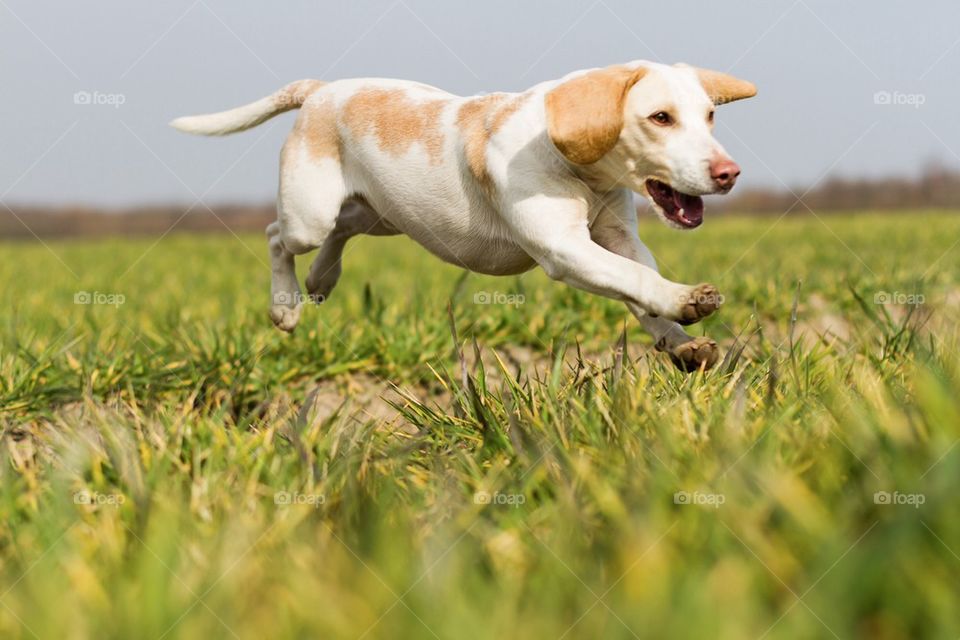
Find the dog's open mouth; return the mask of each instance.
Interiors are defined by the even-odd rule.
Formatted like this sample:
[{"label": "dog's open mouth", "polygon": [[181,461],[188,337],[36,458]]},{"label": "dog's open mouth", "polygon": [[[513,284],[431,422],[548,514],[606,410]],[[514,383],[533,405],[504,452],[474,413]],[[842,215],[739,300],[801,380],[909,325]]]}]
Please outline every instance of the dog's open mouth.
[{"label": "dog's open mouth", "polygon": [[650,179],[645,182],[649,194],[655,202],[662,210],[665,217],[669,220],[685,228],[691,229],[699,226],[703,220],[704,205],[702,199],[698,196],[687,195],[676,190],[667,184],[656,179]]}]

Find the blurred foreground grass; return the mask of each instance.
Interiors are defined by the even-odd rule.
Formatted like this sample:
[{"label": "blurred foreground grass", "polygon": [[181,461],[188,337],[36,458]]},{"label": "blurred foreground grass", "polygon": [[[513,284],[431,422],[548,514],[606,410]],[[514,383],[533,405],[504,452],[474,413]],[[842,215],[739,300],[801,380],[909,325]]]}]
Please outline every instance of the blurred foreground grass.
[{"label": "blurred foreground grass", "polygon": [[[640,232],[672,280],[716,282],[727,300],[719,315],[694,328],[718,339],[735,356],[707,375],[682,376],[650,350],[650,341],[619,305],[551,283],[539,272],[505,280],[462,274],[401,239],[361,239],[348,247],[342,281],[326,304],[307,309],[293,337],[272,330],[266,315],[269,280],[264,242],[260,237],[205,236],[1,246],[0,276],[8,303],[0,312],[0,638],[336,637],[543,638],[956,638],[960,633],[960,512],[955,489],[960,472],[960,403],[958,217],[919,214],[712,220],[692,235],[646,224]],[[462,369],[450,334],[448,300],[465,357]],[[615,350],[626,324],[627,355]]]}]

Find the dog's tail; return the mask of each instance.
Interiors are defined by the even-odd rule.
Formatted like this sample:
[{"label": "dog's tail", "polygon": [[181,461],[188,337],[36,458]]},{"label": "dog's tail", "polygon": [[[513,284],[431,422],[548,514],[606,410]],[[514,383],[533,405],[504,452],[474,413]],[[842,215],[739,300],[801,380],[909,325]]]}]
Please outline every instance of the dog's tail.
[{"label": "dog's tail", "polygon": [[187,133],[212,136],[226,135],[252,128],[281,113],[300,107],[307,98],[326,83],[318,80],[307,79],[290,83],[273,94],[249,104],[229,110],[211,114],[181,117],[172,121],[170,125],[179,130]]}]

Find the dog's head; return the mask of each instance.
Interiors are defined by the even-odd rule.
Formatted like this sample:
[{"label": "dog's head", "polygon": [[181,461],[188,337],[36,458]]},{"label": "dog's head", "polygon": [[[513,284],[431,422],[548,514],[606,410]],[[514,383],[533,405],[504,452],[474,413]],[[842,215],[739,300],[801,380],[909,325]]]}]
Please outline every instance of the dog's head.
[{"label": "dog's head", "polygon": [[673,66],[650,63],[634,63],[582,72],[564,79],[546,94],[545,103],[549,136],[559,152],[571,163],[590,167],[590,172],[608,184],[626,187],[646,196],[659,216],[669,225],[682,230],[699,226],[703,219],[702,195],[730,192],[740,172],[739,168],[713,136],[714,110],[717,105],[754,96],[757,91],[753,84],[722,73],[678,64]]}]

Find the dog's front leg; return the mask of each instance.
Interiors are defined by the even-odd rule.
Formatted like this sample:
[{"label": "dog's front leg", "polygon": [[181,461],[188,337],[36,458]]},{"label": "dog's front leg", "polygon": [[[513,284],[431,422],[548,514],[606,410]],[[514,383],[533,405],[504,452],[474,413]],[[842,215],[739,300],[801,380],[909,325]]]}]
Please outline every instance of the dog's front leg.
[{"label": "dog's front leg", "polygon": [[516,240],[550,277],[587,291],[636,305],[644,314],[689,325],[713,313],[719,306],[720,298],[716,288],[709,284],[685,285],[666,280],[655,269],[613,252],[593,241],[588,226],[588,207],[584,199],[548,196],[541,193],[512,203],[507,212],[507,221],[514,231]]},{"label": "dog's front leg", "polygon": [[[653,269],[657,269],[656,261],[649,250],[638,237],[636,213],[630,192],[621,194],[611,193],[604,200],[604,204],[591,229],[591,236],[597,243],[613,252],[648,266]],[[693,371],[703,368],[708,369],[715,365],[719,357],[719,349],[715,341],[705,336],[695,337],[688,335],[678,323],[662,318],[651,317],[636,305],[628,302],[627,306],[654,339],[656,349],[667,354],[675,366],[684,371]]]}]

